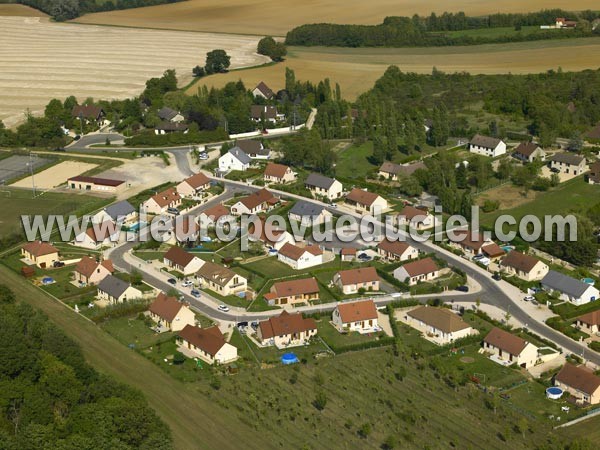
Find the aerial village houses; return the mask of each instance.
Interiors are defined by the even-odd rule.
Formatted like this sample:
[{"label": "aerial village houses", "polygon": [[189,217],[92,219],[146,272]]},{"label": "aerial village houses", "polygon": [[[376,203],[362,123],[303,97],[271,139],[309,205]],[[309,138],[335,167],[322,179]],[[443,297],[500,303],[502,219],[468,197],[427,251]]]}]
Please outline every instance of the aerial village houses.
[{"label": "aerial village houses", "polygon": [[377,252],[380,257],[390,262],[395,261],[405,261],[417,258],[419,254],[418,250],[405,242],[397,241],[391,241],[386,238],[377,245]]},{"label": "aerial village houses", "polygon": [[545,161],[547,155],[545,151],[537,144],[532,142],[522,142],[513,150],[512,156],[521,161],[522,162],[530,163],[536,160]]},{"label": "aerial village houses", "polygon": [[199,195],[210,187],[210,180],[205,174],[201,173],[197,173],[187,178],[177,185],[176,189],[178,193],[181,197],[194,197]]},{"label": "aerial village houses", "polygon": [[600,310],[596,310],[577,317],[575,322],[576,326],[584,332],[590,335],[597,335],[600,331]]},{"label": "aerial village houses", "polygon": [[587,405],[594,405],[600,403],[600,378],[593,373],[592,370],[583,366],[576,366],[567,362],[557,374],[554,380],[554,385],[561,388],[575,398],[577,403]]},{"label": "aerial village houses", "polygon": [[177,216],[174,220],[174,227],[168,232],[169,238],[165,241],[173,246],[178,243],[185,244],[190,248],[198,240],[200,232],[200,227],[193,216],[186,215],[188,216]]},{"label": "aerial village houses", "polygon": [[249,195],[241,199],[231,207],[231,213],[235,216],[245,214],[250,215],[268,211],[270,209],[280,201],[269,191],[263,188],[262,190],[256,191]]},{"label": "aerial village houses", "polygon": [[500,258],[505,255],[505,251],[490,239],[486,238],[483,232],[471,232],[471,230],[456,230],[452,232],[456,235],[456,239],[449,235],[450,245],[459,248],[468,256],[484,255],[492,260]]},{"label": "aerial village houses", "polygon": [[589,165],[588,182],[590,184],[600,184],[600,161],[595,162]]},{"label": "aerial village houses", "polygon": [[202,287],[210,289],[220,295],[225,296],[234,295],[245,292],[247,289],[247,280],[230,269],[207,260],[198,271],[197,276],[202,282]]},{"label": "aerial village houses", "polygon": [[268,293],[264,294],[265,299],[269,305],[279,306],[305,304],[319,299],[319,288],[316,280],[313,276],[312,278],[284,281],[274,283]]},{"label": "aerial village houses", "polygon": [[185,276],[191,275],[197,272],[205,262],[203,260],[187,252],[180,247],[176,246],[172,246],[163,256],[163,263],[168,267],[182,273]]},{"label": "aerial village houses", "polygon": [[383,178],[393,181],[397,181],[403,176],[409,176],[413,174],[416,170],[421,169],[425,169],[426,167],[422,161],[418,161],[414,163],[401,165],[402,164],[396,164],[389,161],[384,161],[379,170],[378,175]]},{"label": "aerial village houses", "polygon": [[281,184],[291,182],[296,179],[296,175],[290,167],[286,165],[274,163],[268,163],[266,167],[263,175],[265,183],[274,183]]},{"label": "aerial village houses", "polygon": [[286,264],[296,270],[301,270],[323,264],[323,251],[318,246],[314,245],[304,247],[300,247],[290,243],[286,243],[278,250],[278,260]]},{"label": "aerial village houses", "polygon": [[317,335],[317,328],[314,319],[310,318],[303,318],[302,314],[298,313],[291,314],[284,310],[279,316],[275,316],[260,322],[256,334],[258,341],[263,345],[273,345],[280,349],[294,346],[305,345],[309,343],[310,339]]},{"label": "aerial village houses", "polygon": [[332,215],[324,206],[310,202],[300,200],[295,203],[288,213],[290,219],[300,223],[305,226],[309,227],[322,224],[332,219]]},{"label": "aerial village houses", "polygon": [[600,295],[598,289],[594,286],[556,271],[550,270],[541,281],[541,285],[543,289],[551,293],[558,293],[561,300],[568,301],[578,306],[597,300]]},{"label": "aerial village houses", "polygon": [[571,153],[561,152],[562,153],[557,153],[550,157],[550,170],[556,170],[561,173],[573,175],[575,176],[583,174],[586,170],[586,161],[585,157]]},{"label": "aerial village houses", "polygon": [[191,325],[186,325],[178,334],[179,350],[187,356],[192,355],[201,359],[211,365],[216,364],[227,364],[234,361],[238,358],[237,352],[237,348],[226,342],[223,334],[217,326],[213,326],[208,328],[201,328]]},{"label": "aerial village houses", "polygon": [[85,104],[87,105],[75,105],[72,110],[72,117],[78,119],[83,120],[87,123],[95,123],[98,125],[102,125],[105,115],[104,110],[99,106]]},{"label": "aerial village houses", "polygon": [[379,330],[378,321],[378,313],[373,300],[360,301],[345,303],[339,303],[334,310],[332,314],[332,321],[335,328],[342,333],[353,332],[357,332],[362,334],[369,333]]},{"label": "aerial village houses", "polygon": [[171,108],[167,107],[164,107],[159,110],[157,114],[160,119],[172,123],[179,123],[185,121],[185,117],[179,112]]},{"label": "aerial village houses", "polygon": [[344,295],[355,294],[362,289],[366,291],[378,291],[380,280],[374,267],[364,267],[355,269],[343,270],[338,272],[333,276],[332,283],[334,285],[341,289]]},{"label": "aerial village houses", "polygon": [[41,241],[33,241],[25,244],[21,249],[21,256],[33,264],[42,269],[52,267],[55,261],[59,261],[59,253],[57,249],[49,243]]},{"label": "aerial village houses", "polygon": [[276,228],[274,224],[270,224],[264,219],[260,219],[260,227],[258,228],[254,222],[249,225],[249,232],[248,239],[253,242],[261,242],[267,251],[273,249],[279,251],[285,244],[295,244],[294,236],[289,232],[283,229]]},{"label": "aerial village houses", "polygon": [[252,93],[254,97],[261,97],[267,100],[271,100],[274,96],[274,92],[262,81],[258,83],[258,85],[253,89]]},{"label": "aerial village houses", "polygon": [[434,280],[440,276],[440,269],[435,261],[432,258],[428,257],[423,259],[407,263],[395,269],[393,273],[394,277],[400,281],[407,283],[410,287],[420,282],[426,282]]},{"label": "aerial village houses", "polygon": [[377,194],[358,188],[354,188],[346,197],[345,202],[356,210],[356,212],[365,213],[373,215],[384,211],[388,209],[388,204],[386,200]]},{"label": "aerial village houses", "polygon": [[128,283],[110,274],[100,281],[97,287],[97,299],[111,305],[125,302],[131,300],[142,298],[142,292]]},{"label": "aerial village houses", "polygon": [[154,129],[155,135],[163,135],[171,133],[180,132],[184,134],[187,134],[189,130],[189,125],[182,123],[178,123],[164,122],[157,125]]},{"label": "aerial village houses", "polygon": [[252,161],[250,157],[243,151],[238,147],[234,147],[224,154],[219,157],[218,162],[219,172],[224,173],[234,170],[239,171],[246,171],[250,166]]},{"label": "aerial village houses", "polygon": [[398,221],[398,226],[410,227],[417,230],[423,230],[433,228],[436,224],[436,219],[434,215],[428,212],[428,210],[414,207],[407,204],[400,212],[397,217]]},{"label": "aerial village houses", "polygon": [[539,281],[548,273],[549,268],[546,264],[534,257],[514,250],[512,250],[504,257],[500,263],[500,269],[504,272],[510,275],[514,275],[523,280],[528,281]]},{"label": "aerial village houses", "polygon": [[168,296],[161,291],[149,307],[149,316],[157,325],[161,329],[168,331],[179,331],[188,325],[195,325],[195,314],[190,308],[188,304],[179,301],[174,297]]},{"label": "aerial village houses", "polygon": [[491,157],[496,157],[502,155],[506,153],[506,144],[500,139],[492,137],[485,136],[477,134],[473,137],[469,143],[468,148],[470,153]]},{"label": "aerial village houses", "polygon": [[307,178],[305,182],[305,186],[315,198],[326,198],[331,201],[341,197],[343,192],[343,186],[338,180],[315,173],[311,173]]},{"label": "aerial village houses", "polygon": [[534,366],[538,357],[538,348],[532,344],[525,340],[499,328],[494,327],[484,339],[482,351],[492,354],[491,359],[501,364],[506,365],[516,364],[524,368],[528,368]]},{"label": "aerial village houses", "polygon": [[181,205],[182,201],[181,197],[175,188],[171,187],[153,196],[145,202],[143,203],[143,207],[146,213],[158,215],[166,213],[169,208],[177,208]]},{"label": "aerial village houses", "polygon": [[75,176],[67,179],[67,185],[70,189],[87,191],[117,193],[123,190],[126,185],[125,181],[105,178],[82,176]]},{"label": "aerial village houses", "polygon": [[345,247],[340,250],[340,253],[341,261],[346,262],[350,262],[355,260],[357,255],[357,251],[355,248],[351,247]]},{"label": "aerial village houses", "polygon": [[405,319],[408,325],[422,332],[439,345],[444,345],[468,336],[474,332],[473,328],[468,324],[457,314],[446,308],[440,308],[425,306],[420,306],[405,313]]},{"label": "aerial village houses", "polygon": [[264,147],[261,141],[248,139],[246,140],[240,140],[236,141],[235,145],[239,148],[245,153],[252,159],[261,160],[266,160],[270,158],[270,149]]},{"label": "aerial village houses", "polygon": [[76,236],[73,242],[73,245],[84,248],[96,250],[102,247],[108,247],[116,245],[118,242],[120,234],[120,228],[113,222],[108,220],[101,223],[95,224],[87,229],[86,231]]},{"label": "aerial village houses", "polygon": [[111,260],[107,260],[97,261],[96,259],[89,256],[83,256],[76,265],[74,271],[74,277],[76,282],[83,286],[97,285],[106,277],[114,273],[114,268]]},{"label": "aerial village houses", "polygon": [[269,123],[274,124],[279,121],[283,121],[285,118],[285,114],[279,113],[276,106],[266,105],[252,105],[251,107],[250,116],[253,121],[258,122],[264,121]]},{"label": "aerial village houses", "polygon": [[124,200],[108,206],[94,216],[93,221],[96,223],[101,223],[107,220],[111,220],[115,223],[124,225],[133,223],[137,220],[138,216],[137,210],[128,201]]},{"label": "aerial village houses", "polygon": [[200,226],[206,228],[210,227],[214,227],[220,221],[224,221],[229,219],[233,217],[230,213],[228,208],[222,204],[218,204],[203,211],[198,217],[198,219]]}]

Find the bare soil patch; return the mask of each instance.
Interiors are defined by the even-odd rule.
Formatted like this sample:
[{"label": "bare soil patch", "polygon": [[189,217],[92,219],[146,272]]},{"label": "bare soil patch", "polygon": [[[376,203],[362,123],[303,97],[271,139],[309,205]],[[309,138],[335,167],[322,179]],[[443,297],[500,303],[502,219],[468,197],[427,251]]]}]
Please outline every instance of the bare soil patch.
[{"label": "bare soil patch", "polygon": [[47,17],[47,15],[40,11],[30,7],[18,4],[0,4],[0,16],[10,16],[33,17]]},{"label": "bare soil patch", "polygon": [[530,190],[525,196],[522,188],[509,184],[494,188],[484,192],[477,197],[476,202],[479,206],[483,205],[486,200],[499,201],[500,205],[499,209],[510,209],[535,200],[538,194],[536,191]]},{"label": "bare soil patch", "polygon": [[[95,164],[87,163],[76,161],[64,161],[56,165],[40,172],[34,175],[35,184],[37,189],[51,189],[66,182],[68,178],[79,175],[98,166]],[[32,182],[31,177],[26,177],[11,185],[12,187],[31,188],[32,186]]]}]

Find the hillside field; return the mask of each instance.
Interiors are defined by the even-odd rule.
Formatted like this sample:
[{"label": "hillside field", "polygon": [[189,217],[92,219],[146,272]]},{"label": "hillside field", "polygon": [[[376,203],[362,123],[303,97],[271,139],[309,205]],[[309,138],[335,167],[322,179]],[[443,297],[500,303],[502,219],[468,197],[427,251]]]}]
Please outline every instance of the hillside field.
[{"label": "hillside field", "polygon": [[[359,94],[368,90],[391,63],[397,65],[405,72],[431,73],[433,67],[446,72],[459,72],[466,71],[476,74],[512,73],[519,74],[541,72],[559,67],[568,72],[600,67],[600,59],[591,56],[600,53],[600,39],[588,38],[501,44],[491,44],[476,46],[432,48],[348,48],[326,47],[291,47],[286,61],[278,64],[205,77],[199,82],[208,86],[221,87],[227,82],[241,79],[250,89],[262,80],[275,90],[284,88],[285,68],[289,67],[295,70],[297,79],[317,82],[326,78],[339,83],[344,97],[353,101]],[[189,88],[188,93],[196,93],[198,85]]]},{"label": "hillside field", "polygon": [[109,24],[113,25],[246,34],[267,35],[285,35],[291,28],[308,23],[337,23],[370,24],[380,23],[386,16],[440,13],[447,11],[468,11],[469,15],[479,15],[501,12],[525,12],[556,8],[575,10],[598,9],[598,0],[576,0],[569,2],[562,0],[530,0],[526,2],[514,0],[497,0],[493,2],[480,0],[453,0],[445,2],[430,0],[378,0],[367,2],[359,0],[310,0],[299,2],[292,0],[282,0],[275,2],[266,2],[262,0],[247,0],[243,2],[227,0],[189,0],[177,3],[143,8],[92,14],[76,19],[81,23]]}]

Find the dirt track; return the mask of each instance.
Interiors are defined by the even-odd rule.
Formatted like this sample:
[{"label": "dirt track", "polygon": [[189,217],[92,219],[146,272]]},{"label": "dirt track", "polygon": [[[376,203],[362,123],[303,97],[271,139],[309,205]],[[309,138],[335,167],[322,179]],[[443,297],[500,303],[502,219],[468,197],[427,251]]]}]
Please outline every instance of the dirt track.
[{"label": "dirt track", "polygon": [[232,68],[256,65],[266,62],[268,58],[255,54],[257,38],[246,36],[166,31],[51,23],[47,19],[35,17],[5,17],[0,17],[0,118],[9,127],[23,120],[23,114],[28,108],[34,113],[40,113],[51,98],[63,99],[70,95],[76,95],[81,102],[90,97],[106,99],[131,97],[141,92],[148,78],[161,75],[166,69],[176,68],[181,83],[190,82],[192,66],[203,64],[206,52],[216,48],[225,49],[232,58]]}]

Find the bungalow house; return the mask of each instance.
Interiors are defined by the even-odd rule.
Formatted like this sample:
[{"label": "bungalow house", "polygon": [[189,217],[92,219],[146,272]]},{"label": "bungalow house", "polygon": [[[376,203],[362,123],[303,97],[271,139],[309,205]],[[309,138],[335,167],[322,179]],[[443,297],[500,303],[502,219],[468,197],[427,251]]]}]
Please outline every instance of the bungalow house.
[{"label": "bungalow house", "polygon": [[355,208],[356,212],[374,215],[380,212],[382,212],[388,209],[388,204],[386,200],[377,194],[358,188],[354,188],[346,197],[345,202],[351,207]]},{"label": "bungalow house", "polygon": [[524,368],[532,367],[536,363],[538,355],[538,348],[532,344],[525,340],[499,328],[494,327],[483,340],[483,351],[492,355],[491,359],[504,365],[509,365],[516,364]]},{"label": "bungalow house", "polygon": [[417,170],[426,168],[425,164],[421,161],[416,162],[402,165],[393,163],[386,160],[381,166],[378,172],[379,176],[392,181],[398,181],[402,177],[406,177],[411,175]]},{"label": "bungalow house", "polygon": [[577,21],[575,21],[563,18],[556,18],[555,24],[555,28],[561,29],[566,28],[576,28],[577,24]]},{"label": "bungalow house", "polygon": [[177,185],[176,189],[178,193],[181,197],[191,197],[198,196],[203,191],[207,190],[210,186],[210,180],[205,174],[201,173],[197,173],[187,178]]},{"label": "bungalow house", "polygon": [[67,186],[71,189],[91,192],[112,193],[120,192],[126,185],[125,181],[121,180],[84,176],[75,176],[67,179]]},{"label": "bungalow house", "polygon": [[593,286],[556,271],[550,270],[541,281],[541,285],[544,290],[552,293],[557,292],[561,300],[568,301],[578,306],[597,300],[600,295],[599,290]]},{"label": "bungalow house", "polygon": [[305,186],[315,198],[326,198],[329,200],[334,200],[342,196],[343,188],[342,184],[338,180],[315,173],[311,173],[307,178],[305,182]]},{"label": "bungalow house", "polygon": [[198,217],[198,220],[202,228],[214,227],[218,222],[222,222],[227,220],[233,217],[230,213],[228,208],[222,204],[218,204],[203,211],[202,211]]},{"label": "bungalow house", "polygon": [[219,172],[224,173],[234,170],[239,171],[246,171],[250,167],[251,163],[251,158],[243,151],[238,147],[234,147],[224,154],[219,157],[218,162]]},{"label": "bungalow house", "polygon": [[584,332],[590,335],[598,334],[600,330],[600,310],[596,310],[585,314],[576,318],[575,324],[579,328]]},{"label": "bungalow house", "polygon": [[268,163],[265,169],[263,176],[265,183],[274,183],[281,184],[294,181],[296,179],[296,175],[290,167],[286,165],[274,163]]},{"label": "bungalow house", "polygon": [[332,284],[340,288],[344,295],[355,294],[361,289],[368,291],[378,291],[380,280],[374,267],[364,267],[355,269],[343,270],[336,273],[333,277]]},{"label": "bungalow house", "polygon": [[433,214],[429,213],[427,209],[418,208],[408,205],[407,204],[400,212],[397,217],[399,227],[408,227],[419,230],[429,229],[435,226],[437,222],[435,217]]},{"label": "bungalow house", "polygon": [[534,257],[514,250],[512,250],[504,257],[500,263],[500,269],[507,274],[516,276],[526,281],[537,281],[542,279],[548,273],[549,268],[546,264]]},{"label": "bungalow house", "polygon": [[301,201],[296,202],[289,212],[288,215],[290,219],[300,223],[305,226],[309,227],[322,224],[332,219],[332,215],[324,206],[309,202],[300,200]]},{"label": "bungalow house", "polygon": [[259,342],[264,345],[274,345],[278,348],[283,348],[308,344],[311,338],[317,335],[317,329],[315,321],[311,318],[303,318],[301,313],[291,314],[284,310],[279,316],[272,317],[259,323],[256,335]]},{"label": "bungalow house", "polygon": [[405,261],[417,258],[419,254],[418,250],[405,242],[397,241],[391,241],[386,238],[377,245],[377,250],[378,254],[381,258],[391,262],[392,261]]},{"label": "bungalow house", "polygon": [[274,305],[278,306],[289,305],[294,306],[298,304],[306,304],[319,299],[319,287],[316,278],[310,278],[278,282],[273,284],[269,292],[263,296],[269,305]]},{"label": "bungalow house", "polygon": [[258,83],[258,84],[252,91],[253,96],[256,97],[261,97],[267,100],[271,100],[274,96],[274,92],[262,81]]},{"label": "bungalow house", "polygon": [[469,230],[457,230],[453,232],[457,238],[450,237],[450,245],[457,247],[463,251],[468,256],[484,255],[491,259],[497,259],[505,255],[505,251],[490,239],[486,238],[485,233],[476,232],[472,232]]},{"label": "bungalow house", "polygon": [[554,381],[555,386],[560,387],[576,399],[577,403],[588,405],[592,405],[600,403],[600,377],[596,376],[591,370],[583,366],[575,366],[567,362],[560,371],[556,375]]},{"label": "bungalow house", "polygon": [[209,364],[226,364],[235,361],[238,357],[237,352],[237,348],[226,342],[224,336],[217,325],[203,329],[193,325],[186,325],[182,330],[178,332],[178,341],[182,352],[187,355],[192,355],[198,357]]},{"label": "bungalow house", "polygon": [[522,142],[513,150],[512,156],[521,161],[530,163],[536,160],[545,161],[547,154],[540,146],[535,143],[531,142]]},{"label": "bungalow house", "polygon": [[180,272],[185,276],[191,275],[195,273],[203,266],[204,262],[203,260],[187,252],[180,247],[176,246],[172,246],[163,256],[163,261],[166,266]]},{"label": "bungalow house", "polygon": [[110,220],[118,224],[132,224],[138,219],[138,213],[134,206],[127,201],[123,200],[106,207],[93,218],[94,223],[99,223]]},{"label": "bungalow house", "polygon": [[506,144],[500,139],[492,137],[476,134],[470,141],[468,145],[469,152],[480,155],[491,157],[496,157],[502,155],[506,153]]},{"label": "bungalow house", "polygon": [[97,298],[101,301],[103,301],[109,304],[115,304],[122,303],[129,300],[138,299],[142,297],[142,292],[129,284],[129,283],[118,278],[113,275],[108,275],[100,281],[97,287]]},{"label": "bungalow house", "polygon": [[407,263],[395,269],[393,273],[394,277],[399,280],[406,283],[410,286],[415,285],[420,282],[428,282],[434,280],[440,276],[440,269],[435,261],[431,258],[428,257],[423,259]]},{"label": "bungalow house", "polygon": [[597,161],[597,162],[590,164],[589,168],[588,179],[588,183],[591,184],[600,184],[600,161]]},{"label": "bungalow house", "polygon": [[468,336],[474,332],[473,328],[468,324],[457,314],[446,308],[440,308],[425,306],[420,306],[406,313],[405,318],[408,325],[422,332],[433,339],[437,344],[444,345]]},{"label": "bungalow house", "polygon": [[566,174],[570,174],[575,176],[583,174],[586,170],[586,158],[582,156],[570,153],[562,152],[554,154],[549,160],[550,162],[550,169]]},{"label": "bungalow house", "polygon": [[245,153],[252,159],[265,160],[270,158],[270,149],[265,148],[261,141],[255,140],[240,140],[236,141],[236,146],[242,150]]},{"label": "bungalow house", "polygon": [[294,236],[286,230],[278,229],[274,225],[267,222],[263,219],[260,219],[260,228],[258,228],[254,222],[249,225],[249,232],[248,239],[253,242],[262,242],[267,249],[274,249],[278,251],[286,244],[295,244]]},{"label": "bungalow house", "polygon": [[114,268],[111,260],[98,261],[94,258],[87,256],[83,256],[75,267],[74,273],[75,281],[82,285],[96,285],[102,281],[106,277],[114,273]]},{"label": "bungalow house", "polygon": [[249,215],[256,214],[267,211],[280,201],[269,191],[263,188],[262,190],[256,191],[249,195],[241,199],[231,207],[231,213],[234,215],[240,215],[245,214]]},{"label": "bungalow house", "polygon": [[73,106],[71,113],[72,117],[78,119],[83,120],[87,123],[95,122],[98,126],[103,122],[105,115],[105,111],[99,106],[85,104],[87,105],[77,105]]},{"label": "bungalow house", "polygon": [[379,330],[378,321],[378,313],[373,300],[360,301],[345,303],[339,303],[334,310],[332,314],[332,321],[334,326],[340,333],[357,332],[362,334],[375,332]]},{"label": "bungalow house", "polygon": [[184,116],[179,112],[171,108],[167,107],[162,107],[157,113],[158,117],[162,120],[172,123],[179,123],[185,120]]},{"label": "bungalow house", "polygon": [[155,135],[164,135],[166,134],[180,132],[184,134],[187,134],[189,130],[189,125],[182,123],[163,122],[157,125],[154,129]]},{"label": "bungalow house", "polygon": [[171,187],[153,196],[145,202],[144,202],[142,206],[146,213],[158,215],[166,213],[169,208],[177,208],[181,205],[182,201],[181,197],[175,188]]},{"label": "bungalow house", "polygon": [[247,291],[247,280],[242,276],[237,274],[230,269],[207,260],[198,271],[196,276],[203,282],[203,288],[207,288],[223,296],[235,295]]},{"label": "bungalow house", "polygon": [[35,241],[24,244],[21,250],[21,255],[26,259],[38,267],[43,269],[53,266],[54,262],[59,260],[58,249],[46,242],[40,241]]},{"label": "bungalow house", "polygon": [[278,250],[278,260],[290,266],[295,270],[301,270],[323,264],[323,251],[318,246],[314,245],[304,247],[300,247],[290,243],[286,243]]},{"label": "bungalow house", "polygon": [[177,298],[168,296],[161,291],[149,308],[149,317],[157,324],[159,328],[171,331],[179,331],[188,325],[195,325],[196,321],[195,314],[186,303],[180,302]]},{"label": "bungalow house", "polygon": [[355,260],[357,255],[357,251],[356,248],[348,247],[346,247],[341,249],[340,253],[341,261],[346,262],[350,262]]},{"label": "bungalow house", "polygon": [[86,231],[76,236],[73,242],[73,245],[84,248],[96,250],[102,247],[108,247],[113,246],[119,241],[120,229],[114,222],[108,220],[102,223],[94,224],[86,230]]},{"label": "bungalow house", "polygon": [[276,122],[285,120],[285,114],[279,113],[276,106],[266,105],[252,105],[250,111],[250,118],[255,122],[259,122],[263,121],[275,124]]},{"label": "bungalow house", "polygon": [[170,237],[166,242],[174,245],[178,243],[185,244],[194,244],[198,239],[200,231],[200,227],[193,216],[177,216],[174,220],[173,228],[169,233]]}]

